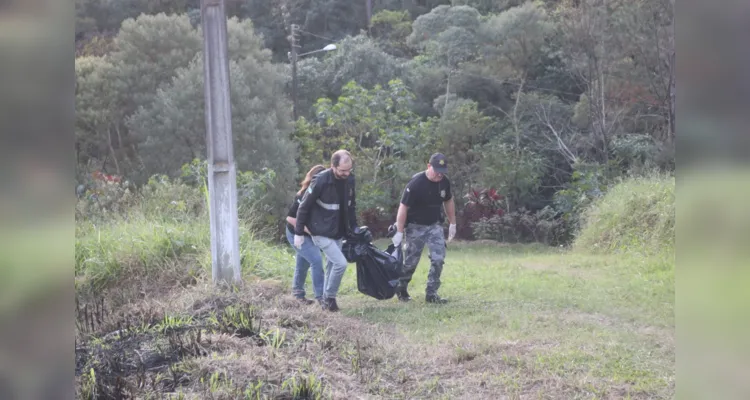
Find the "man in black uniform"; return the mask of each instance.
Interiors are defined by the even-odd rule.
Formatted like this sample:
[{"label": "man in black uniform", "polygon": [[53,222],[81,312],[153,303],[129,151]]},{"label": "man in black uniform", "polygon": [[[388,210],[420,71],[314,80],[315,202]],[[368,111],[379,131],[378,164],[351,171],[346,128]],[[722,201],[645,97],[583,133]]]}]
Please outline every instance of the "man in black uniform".
[{"label": "man in black uniform", "polygon": [[335,312],[339,310],[336,300],[337,293],[348,263],[341,250],[343,238],[357,226],[356,215],[356,199],[355,178],[351,171],[353,167],[353,160],[349,152],[345,150],[338,150],[332,155],[330,167],[316,175],[305,193],[297,210],[294,234],[294,245],[300,250],[304,242],[305,227],[310,232],[312,241],[325,255],[328,261],[324,278],[324,289],[322,307],[326,310]]},{"label": "man in black uniform", "polygon": [[447,301],[437,294],[446,251],[446,245],[442,225],[444,221],[442,211],[444,207],[449,221],[449,242],[454,238],[456,231],[455,207],[449,180],[445,176],[448,167],[446,157],[440,153],[435,153],[430,158],[426,171],[415,174],[408,183],[403,193],[397,215],[396,232],[392,240],[395,246],[400,246],[403,239],[404,271],[397,294],[400,301],[411,301],[407,288],[419,261],[425,245],[427,245],[431,262],[426,289],[426,302],[442,304]]}]

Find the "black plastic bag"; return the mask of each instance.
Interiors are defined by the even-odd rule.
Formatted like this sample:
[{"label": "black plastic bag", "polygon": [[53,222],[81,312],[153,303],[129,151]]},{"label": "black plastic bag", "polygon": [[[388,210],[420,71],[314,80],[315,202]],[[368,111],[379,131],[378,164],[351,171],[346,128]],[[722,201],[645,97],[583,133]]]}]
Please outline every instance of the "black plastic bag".
[{"label": "black plastic bag", "polygon": [[367,226],[357,227],[342,243],[342,252],[349,263],[356,263],[358,291],[364,294],[380,300],[388,299],[393,297],[399,284],[399,279],[403,273],[403,259],[400,247],[397,252],[395,247],[392,243],[385,252],[372,245],[372,235]]},{"label": "black plastic bag", "polygon": [[372,235],[367,226],[366,226],[356,228],[343,242],[342,247],[342,252],[349,263],[355,263],[368,251],[368,247],[372,239]]},{"label": "black plastic bag", "polygon": [[382,251],[372,244],[368,244],[365,254],[361,256],[357,262],[357,283],[359,292],[377,299],[382,300],[389,299],[393,297],[399,284],[399,279],[403,273],[403,262],[400,248],[397,250],[394,245],[389,246],[388,251]]}]

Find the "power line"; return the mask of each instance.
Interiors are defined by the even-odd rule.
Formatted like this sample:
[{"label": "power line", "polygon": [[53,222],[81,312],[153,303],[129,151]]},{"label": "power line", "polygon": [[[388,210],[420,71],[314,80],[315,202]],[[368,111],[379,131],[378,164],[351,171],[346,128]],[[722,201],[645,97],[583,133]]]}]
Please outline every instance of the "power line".
[{"label": "power line", "polygon": [[306,34],[317,37],[323,39],[327,40],[332,41],[332,42],[336,40],[330,38],[312,33],[304,30],[298,29],[297,32]]},{"label": "power line", "polygon": [[[515,82],[508,80],[501,80],[490,76],[475,74],[468,72],[457,70],[458,74],[463,74],[469,76],[486,79],[495,82],[502,84],[507,84],[512,85],[517,87],[521,86],[521,83]],[[581,93],[576,93],[565,91],[553,89],[538,87],[524,83],[524,88],[533,89],[531,90],[546,92],[556,94],[562,94],[574,96],[580,96]],[[602,74],[606,76],[619,79],[627,79],[623,77],[616,74]]]},{"label": "power line", "polygon": [[[458,74],[459,74],[481,78],[496,82],[502,84],[508,84],[516,86],[521,86],[521,84],[519,83],[507,80],[502,80],[495,78],[491,76],[475,74],[468,72],[463,71],[459,69],[457,70]],[[537,87],[525,83],[523,86],[530,89],[547,92],[560,94],[564,94],[576,96],[580,95],[580,93],[576,93],[553,89]]]}]

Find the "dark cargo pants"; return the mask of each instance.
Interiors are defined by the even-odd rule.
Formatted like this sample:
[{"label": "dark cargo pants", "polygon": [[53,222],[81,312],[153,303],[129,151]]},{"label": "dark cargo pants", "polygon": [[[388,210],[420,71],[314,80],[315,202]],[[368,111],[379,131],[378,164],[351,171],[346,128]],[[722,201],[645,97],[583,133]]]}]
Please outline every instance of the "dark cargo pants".
[{"label": "dark cargo pants", "polygon": [[443,228],[440,224],[426,225],[421,225],[410,223],[405,227],[405,231],[403,248],[404,260],[404,274],[401,279],[401,283],[400,287],[406,289],[420,260],[425,245],[428,247],[431,264],[428,276],[426,288],[426,294],[431,295],[436,294],[441,284],[440,279],[446,253],[446,248]]}]

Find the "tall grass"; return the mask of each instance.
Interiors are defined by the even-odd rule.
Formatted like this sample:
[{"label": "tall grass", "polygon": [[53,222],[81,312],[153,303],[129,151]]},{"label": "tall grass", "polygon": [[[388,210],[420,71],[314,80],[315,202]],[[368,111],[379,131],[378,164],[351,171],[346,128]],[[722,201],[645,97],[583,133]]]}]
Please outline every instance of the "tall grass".
[{"label": "tall grass", "polygon": [[583,227],[573,244],[575,249],[598,253],[607,253],[628,252],[649,255],[668,255],[674,252],[675,219],[675,177],[653,175],[648,177],[631,178],[616,185],[600,200],[592,204],[584,214]]},{"label": "tall grass", "polygon": [[169,260],[196,257],[207,250],[210,244],[210,238],[208,232],[208,223],[197,219],[191,222],[173,221],[165,220],[157,221],[142,215],[131,215],[130,218],[121,218],[103,225],[95,225],[88,223],[78,223],[75,247],[76,263],[75,273],[77,277],[83,277],[95,291],[102,290],[128,274],[150,275],[159,273]]},{"label": "tall grass", "polygon": [[[130,279],[151,281],[184,279],[193,274],[210,274],[211,266],[209,216],[205,195],[201,189],[165,179],[158,179],[151,182],[138,193],[110,185],[93,200],[89,197],[80,201],[77,210],[75,250],[76,263],[75,268],[76,284],[79,291],[85,291],[98,294]],[[246,212],[240,222],[240,245],[242,274],[264,277],[291,275],[294,260],[290,252],[259,239],[269,237],[262,219],[267,216]]]},{"label": "tall grass", "polygon": [[[177,268],[183,269],[185,275],[192,273],[211,273],[210,235],[208,216],[195,218],[191,221],[154,220],[141,215],[135,216],[131,215],[128,219],[122,218],[102,226],[79,223],[75,246],[76,265],[75,272],[79,282],[85,282],[88,289],[99,293],[124,279],[139,276],[146,278],[156,278]],[[241,223],[240,236],[241,270],[244,276],[254,275],[262,278],[281,277],[291,274],[294,260],[290,252],[259,239],[254,231],[246,223]]]}]

